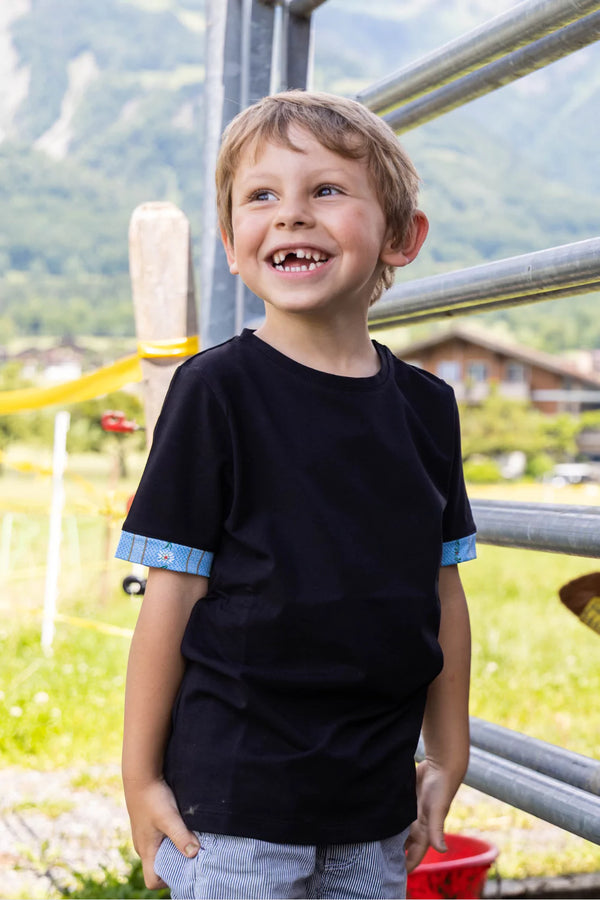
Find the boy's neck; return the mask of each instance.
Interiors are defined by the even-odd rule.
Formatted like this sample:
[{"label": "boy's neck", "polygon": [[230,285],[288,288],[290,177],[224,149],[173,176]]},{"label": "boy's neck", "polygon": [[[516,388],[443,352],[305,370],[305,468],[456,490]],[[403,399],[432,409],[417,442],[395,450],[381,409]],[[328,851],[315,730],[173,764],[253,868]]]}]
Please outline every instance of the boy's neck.
[{"label": "boy's neck", "polygon": [[291,321],[286,317],[281,321],[276,317],[267,316],[265,322],[256,330],[255,336],[290,358],[306,366],[326,373],[351,377],[369,377],[378,373],[381,364],[378,354],[370,338],[366,321],[359,323],[352,323],[347,320],[323,323],[307,322],[300,316]]}]

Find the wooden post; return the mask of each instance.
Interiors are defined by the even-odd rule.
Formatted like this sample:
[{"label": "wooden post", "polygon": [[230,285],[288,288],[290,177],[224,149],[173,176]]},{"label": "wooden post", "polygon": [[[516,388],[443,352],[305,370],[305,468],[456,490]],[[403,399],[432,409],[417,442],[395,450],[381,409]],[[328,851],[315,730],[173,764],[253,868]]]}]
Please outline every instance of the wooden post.
[{"label": "wooden post", "polygon": [[149,202],[138,206],[132,214],[129,232],[129,247],[130,269],[138,346],[141,359],[147,442],[149,447],[158,415],[174,371],[184,360],[198,349],[193,339],[198,335],[198,328],[191,251],[191,234],[188,218],[171,202]]}]

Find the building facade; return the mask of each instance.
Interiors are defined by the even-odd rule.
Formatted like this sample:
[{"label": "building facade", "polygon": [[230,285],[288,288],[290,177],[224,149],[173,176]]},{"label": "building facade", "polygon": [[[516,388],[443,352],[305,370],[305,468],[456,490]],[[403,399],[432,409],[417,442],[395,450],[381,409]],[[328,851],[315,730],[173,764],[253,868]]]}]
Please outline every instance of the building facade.
[{"label": "building facade", "polygon": [[585,410],[600,409],[600,373],[582,371],[573,363],[539,351],[500,339],[487,332],[466,325],[435,333],[428,338],[397,349],[392,344],[392,348],[402,359],[437,375],[453,386],[459,402],[479,403],[494,389],[505,397],[529,402],[545,413],[568,412],[579,413]]}]

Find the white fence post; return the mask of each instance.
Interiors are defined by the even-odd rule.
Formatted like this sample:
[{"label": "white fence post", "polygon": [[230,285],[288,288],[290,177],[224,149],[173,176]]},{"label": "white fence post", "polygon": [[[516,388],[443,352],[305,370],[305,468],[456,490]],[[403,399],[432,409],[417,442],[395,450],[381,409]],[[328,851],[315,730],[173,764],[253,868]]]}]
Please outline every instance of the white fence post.
[{"label": "white fence post", "polygon": [[67,459],[66,440],[70,424],[70,412],[60,411],[55,418],[52,478],[52,492],[45,589],[41,643],[43,648],[49,651],[52,646],[54,636],[60,566],[60,549],[62,529],[62,515],[64,504],[64,473]]}]

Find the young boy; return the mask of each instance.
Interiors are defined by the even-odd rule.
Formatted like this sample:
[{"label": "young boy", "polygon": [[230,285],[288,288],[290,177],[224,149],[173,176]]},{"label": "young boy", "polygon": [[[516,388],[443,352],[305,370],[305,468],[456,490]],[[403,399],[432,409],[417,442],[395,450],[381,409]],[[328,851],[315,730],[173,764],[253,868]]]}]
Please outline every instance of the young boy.
[{"label": "young boy", "polygon": [[[366,313],[399,268],[414,260],[427,234],[427,219],[416,207],[418,176],[390,128],[356,102],[320,93],[288,92],[263,99],[236,117],[224,134],[217,170],[219,217],[229,265],[265,303],[265,323],[194,357],[177,369],[163,407],[146,468],[124,527],[117,555],[150,566],[147,588],[131,648],[126,697],[123,775],[135,846],[142,859],[147,887],[171,886],[174,898],[403,897],[406,877],[430,844],[443,851],[443,822],[467,766],[468,748],[469,623],[456,563],[474,557],[474,526],[463,483],[457,410],[452,391],[442,380],[403,363],[369,337]],[[415,775],[414,752],[422,725],[427,757]]]}]

